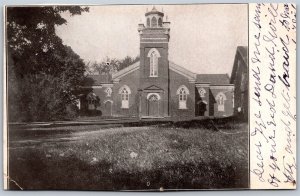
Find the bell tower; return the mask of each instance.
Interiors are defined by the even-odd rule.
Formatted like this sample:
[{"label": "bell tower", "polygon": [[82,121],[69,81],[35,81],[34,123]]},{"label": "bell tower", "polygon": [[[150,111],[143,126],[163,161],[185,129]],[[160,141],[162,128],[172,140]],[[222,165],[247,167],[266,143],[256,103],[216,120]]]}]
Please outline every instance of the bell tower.
[{"label": "bell tower", "polygon": [[[141,96],[140,113],[141,116],[154,116],[164,117],[169,116],[169,70],[168,51],[170,35],[170,22],[164,20],[164,13],[159,11],[154,7],[153,7],[151,11],[147,11],[145,14],[146,24],[138,24],[138,30],[140,37],[140,81],[139,88],[141,92]],[[156,94],[159,105],[157,115],[154,111],[152,114],[152,108],[149,108],[152,103],[148,103],[148,98],[152,92],[152,99],[154,100],[153,96]]]}]

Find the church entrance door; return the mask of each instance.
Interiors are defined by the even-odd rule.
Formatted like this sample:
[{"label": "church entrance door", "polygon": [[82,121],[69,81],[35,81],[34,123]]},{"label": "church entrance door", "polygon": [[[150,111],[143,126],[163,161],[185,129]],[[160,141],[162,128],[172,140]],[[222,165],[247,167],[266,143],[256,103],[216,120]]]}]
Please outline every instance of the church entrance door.
[{"label": "church entrance door", "polygon": [[157,95],[155,94],[151,94],[153,95],[149,96],[148,101],[148,116],[158,117],[159,115],[159,99]]},{"label": "church entrance door", "polygon": [[106,101],[105,106],[105,116],[112,116],[112,102],[110,101]]},{"label": "church entrance door", "polygon": [[197,103],[198,115],[199,116],[205,116],[205,112],[207,111],[207,105],[204,101],[200,101]]}]

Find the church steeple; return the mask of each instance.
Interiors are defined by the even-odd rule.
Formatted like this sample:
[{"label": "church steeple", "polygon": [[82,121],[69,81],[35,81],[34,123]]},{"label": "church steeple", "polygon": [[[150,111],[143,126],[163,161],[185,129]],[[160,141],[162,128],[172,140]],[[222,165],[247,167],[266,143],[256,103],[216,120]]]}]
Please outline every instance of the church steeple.
[{"label": "church steeple", "polygon": [[[164,13],[159,11],[153,6],[153,8],[145,13],[146,24],[139,23],[138,30],[140,37],[140,80],[139,89],[141,89],[142,96],[142,100],[147,101],[151,93],[156,95],[160,97],[159,104],[159,112],[161,116],[169,116],[169,105],[167,100],[169,99],[169,68],[168,53],[170,34],[170,22],[164,22]],[[142,115],[149,115],[147,112],[147,106],[140,109]]]},{"label": "church steeple", "polygon": [[146,21],[146,27],[148,28],[152,27],[150,28],[161,28],[163,25],[163,18],[164,14],[163,12],[159,12],[155,7],[154,5],[152,9],[152,10],[148,12],[145,13],[147,23]]},{"label": "church steeple", "polygon": [[141,23],[139,25],[139,31],[144,29],[145,28],[169,28],[170,22],[164,21],[164,17],[163,8],[161,12],[157,10],[155,6],[153,6],[153,7],[149,12],[147,8],[147,10],[145,14],[146,19],[146,23],[145,25]]}]

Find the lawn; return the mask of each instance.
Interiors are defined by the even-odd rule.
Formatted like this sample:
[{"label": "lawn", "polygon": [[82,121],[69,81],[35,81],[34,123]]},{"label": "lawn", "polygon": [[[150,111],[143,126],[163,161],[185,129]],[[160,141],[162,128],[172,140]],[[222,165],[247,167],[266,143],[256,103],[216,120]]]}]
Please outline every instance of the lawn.
[{"label": "lawn", "polygon": [[10,189],[58,189],[103,190],[134,190],[139,189],[148,190],[171,189],[248,188],[248,140],[247,123],[214,121],[214,129],[205,122],[194,122],[173,123],[149,124],[140,127],[136,124],[111,127],[103,127],[96,125],[49,127],[11,127],[9,131],[9,165]]}]

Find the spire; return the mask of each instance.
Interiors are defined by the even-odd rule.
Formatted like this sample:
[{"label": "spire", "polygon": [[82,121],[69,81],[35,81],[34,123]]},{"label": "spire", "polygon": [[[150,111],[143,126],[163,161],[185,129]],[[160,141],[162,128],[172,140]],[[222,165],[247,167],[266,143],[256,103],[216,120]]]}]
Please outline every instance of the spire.
[{"label": "spire", "polygon": [[153,6],[151,10],[152,11],[148,11],[148,7],[145,15],[146,16],[152,14],[156,14],[162,16],[164,15],[163,12],[158,11],[154,5]]}]

